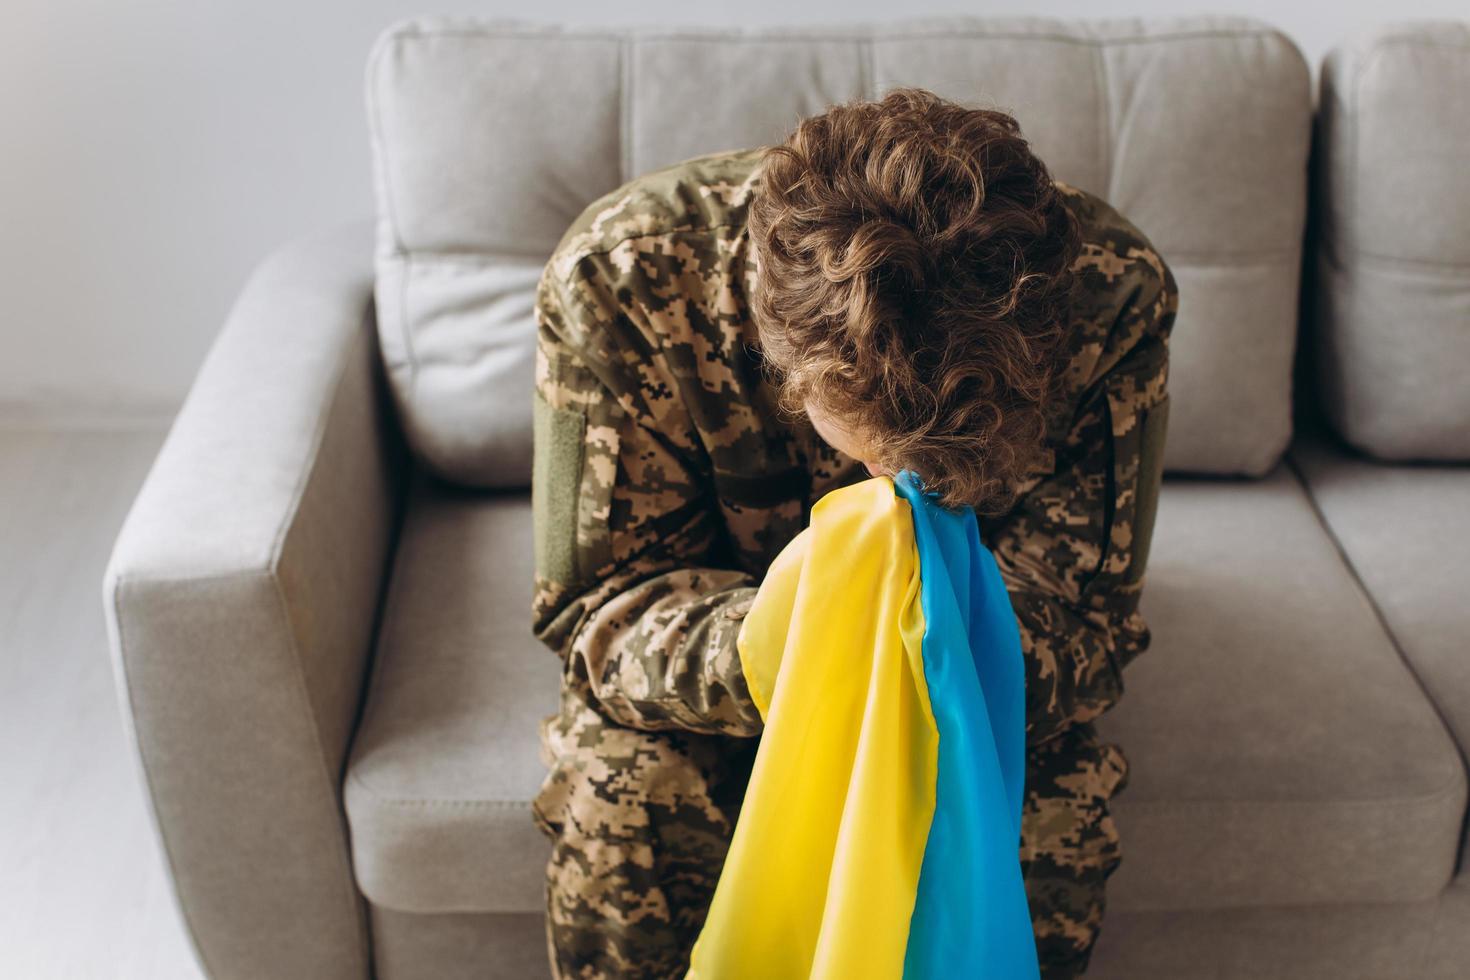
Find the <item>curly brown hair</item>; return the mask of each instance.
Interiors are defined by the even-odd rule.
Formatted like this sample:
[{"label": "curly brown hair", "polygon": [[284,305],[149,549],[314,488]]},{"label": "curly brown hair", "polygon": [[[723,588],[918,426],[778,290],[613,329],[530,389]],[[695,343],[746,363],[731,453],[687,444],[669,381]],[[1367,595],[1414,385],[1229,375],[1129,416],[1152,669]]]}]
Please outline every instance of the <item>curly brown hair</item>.
[{"label": "curly brown hair", "polygon": [[874,461],[891,471],[912,468],[944,506],[998,514],[1010,509],[1029,465],[1044,448],[1046,411],[1058,393],[1060,348],[1076,278],[1070,267],[1082,247],[1077,223],[1042,161],[1033,154],[1014,117],[994,108],[970,108],[918,88],[897,88],[877,101],[853,100],[801,121],[783,143],[765,147],[747,216],[756,273],[750,297],[764,364],[779,392],[782,410],[799,418],[809,400],[868,439]]}]

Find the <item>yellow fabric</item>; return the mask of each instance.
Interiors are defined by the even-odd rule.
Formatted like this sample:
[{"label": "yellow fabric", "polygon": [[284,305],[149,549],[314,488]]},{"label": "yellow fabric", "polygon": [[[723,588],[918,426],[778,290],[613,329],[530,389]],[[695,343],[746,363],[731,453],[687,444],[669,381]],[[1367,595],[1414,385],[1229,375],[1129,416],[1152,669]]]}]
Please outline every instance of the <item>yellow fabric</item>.
[{"label": "yellow fabric", "polygon": [[744,802],[704,928],[693,949],[689,980],[820,978],[894,980],[902,976],[909,925],[935,802],[938,737],[923,672],[919,560],[909,506],[885,476],[829,492],[814,506],[810,525],[786,547],[770,568],[738,636],[742,667],[766,723]]}]

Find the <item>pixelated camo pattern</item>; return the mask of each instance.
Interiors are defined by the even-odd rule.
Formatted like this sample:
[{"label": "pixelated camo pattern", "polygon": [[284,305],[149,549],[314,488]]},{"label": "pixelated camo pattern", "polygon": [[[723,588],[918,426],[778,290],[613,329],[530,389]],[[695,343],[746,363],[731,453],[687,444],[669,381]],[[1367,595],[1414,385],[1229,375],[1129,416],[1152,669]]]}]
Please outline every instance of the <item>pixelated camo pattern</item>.
[{"label": "pixelated camo pattern", "polygon": [[[740,671],[734,640],[770,560],[806,525],[812,505],[830,490],[867,476],[860,464],[825,445],[805,420],[782,418],[757,362],[757,338],[744,298],[755,273],[744,219],[759,159],[759,148],[706,155],[645,175],[593,202],[567,230],[547,266],[537,292],[534,630],[564,661],[561,710],[542,724],[543,757],[550,770],[533,809],[555,847],[548,871],[548,949],[558,977],[680,977],[718,877],[762,724]],[[1120,746],[1100,741],[1092,722],[1122,697],[1122,669],[1149,646],[1150,632],[1138,609],[1158,493],[1168,406],[1168,344],[1179,301],[1173,274],[1143,234],[1102,199],[1058,181],[1081,225],[1085,244],[1075,266],[1082,280],[1068,352],[1067,397],[1053,413],[1047,450],[1009,514],[981,519],[980,530],[1011,591],[1027,665],[1028,780],[1019,848],[1047,980],[1080,974],[1101,927],[1105,881],[1122,857],[1107,801],[1127,783],[1128,763]]]}]

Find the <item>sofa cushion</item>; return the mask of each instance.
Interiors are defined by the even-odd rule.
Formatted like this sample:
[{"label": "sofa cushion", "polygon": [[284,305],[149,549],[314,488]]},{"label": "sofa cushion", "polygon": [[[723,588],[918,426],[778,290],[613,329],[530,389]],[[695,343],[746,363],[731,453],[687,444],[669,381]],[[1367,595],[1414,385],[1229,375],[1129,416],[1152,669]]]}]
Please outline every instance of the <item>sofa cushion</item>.
[{"label": "sofa cushion", "polygon": [[[1463,749],[1470,745],[1470,587],[1470,467],[1452,464],[1415,466],[1385,465],[1359,453],[1317,427],[1304,427],[1293,440],[1288,457],[1299,471],[1333,535],[1389,629],[1403,655]],[[1470,883],[1465,847],[1463,842],[1457,875]]]},{"label": "sofa cushion", "polygon": [[1313,174],[1321,211],[1314,258],[1312,363],[1322,407],[1336,429],[1355,449],[1382,460],[1470,461],[1470,386],[1463,381],[1470,368],[1470,181],[1465,180],[1465,161],[1470,158],[1470,117],[1459,94],[1470,91],[1470,21],[1425,21],[1371,28],[1329,52],[1322,67],[1318,143]]},{"label": "sofa cushion", "polygon": [[1106,198],[1146,232],[1174,270],[1182,300],[1171,353],[1172,431],[1166,470],[1259,475],[1275,463],[1287,442],[1311,110],[1310,72],[1296,45],[1270,25],[1252,19],[1211,15],[1161,19],[939,18],[864,25],[736,30],[685,27],[583,28],[456,16],[419,17],[390,26],[373,46],[366,77],[378,212],[376,301],[382,347],[409,444],[440,475],[471,486],[525,486],[530,468],[534,288],[542,265],[571,221],[594,199],[639,174],[703,153],[779,141],[799,118],[853,97],[876,97],[902,83],[925,86],[949,97],[1009,109],[1055,176]]},{"label": "sofa cushion", "polygon": [[556,710],[560,663],[555,655],[531,635],[532,559],[530,500],[525,493],[458,489],[421,476],[413,486],[385,603],[376,658],[362,720],[352,748],[344,789],[356,876],[362,892],[380,907],[410,912],[525,912],[543,909],[543,877],[551,846],[533,822],[529,804],[546,771],[539,757],[538,721]]},{"label": "sofa cushion", "polygon": [[[1435,894],[1449,877],[1465,802],[1465,776],[1450,737],[1380,625],[1293,475],[1284,465],[1258,483],[1166,479],[1143,606],[1154,630],[1154,646],[1127,669],[1125,699],[1099,721],[1100,732],[1122,744],[1131,764],[1130,782],[1114,802],[1126,857],[1110,883],[1110,909],[1191,908],[1273,903],[1413,900]],[[537,744],[537,720],[555,709],[559,662],[529,635],[531,532],[527,497],[420,482],[414,488],[386,603],[374,675],[344,789],[358,882],[375,905],[410,912],[538,912],[549,847],[532,820],[528,806],[544,775]]]},{"label": "sofa cushion", "polygon": [[1331,905],[1268,906],[1228,909],[1119,912],[1109,907],[1084,980],[1464,980],[1470,958],[1470,882],[1457,883],[1435,898],[1407,903],[1338,903]]},{"label": "sofa cushion", "polygon": [[1122,745],[1130,762],[1130,781],[1113,803],[1125,857],[1110,883],[1109,908],[1128,910],[1327,903],[1411,901],[1436,896],[1450,879],[1466,800],[1466,778],[1456,747],[1324,528],[1300,480],[1285,462],[1257,482],[1167,480],[1161,497],[1142,608],[1153,634],[1152,647],[1128,667],[1124,698],[1097,722],[1101,735]]}]

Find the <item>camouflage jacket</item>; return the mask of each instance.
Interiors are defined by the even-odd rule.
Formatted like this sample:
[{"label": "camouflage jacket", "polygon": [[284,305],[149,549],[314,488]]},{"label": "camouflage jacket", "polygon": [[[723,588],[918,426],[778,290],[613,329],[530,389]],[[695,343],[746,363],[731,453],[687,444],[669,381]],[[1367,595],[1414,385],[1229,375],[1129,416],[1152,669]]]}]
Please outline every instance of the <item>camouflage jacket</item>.
[{"label": "camouflage jacket", "polygon": [[[538,286],[533,492],[535,559],[534,632],[565,660],[564,688],[627,727],[750,735],[762,726],[741,672],[734,639],[767,566],[807,522],[811,507],[826,491],[868,477],[860,463],[826,446],[809,425],[783,422],[753,352],[759,344],[745,298],[754,273],[745,218],[759,148],[705,155],[639,177],[590,204],[567,230],[548,263]],[[1070,336],[1069,396],[1056,405],[1042,464],[1029,474],[1018,504],[1005,516],[979,519],[982,539],[993,552],[1011,593],[1027,660],[1028,745],[1106,712],[1123,693],[1122,669],[1150,644],[1150,632],[1138,609],[1160,481],[1167,412],[1168,342],[1178,303],[1172,272],[1142,233],[1102,199],[1058,181],[1081,224],[1084,246],[1076,265],[1085,284]]]}]

